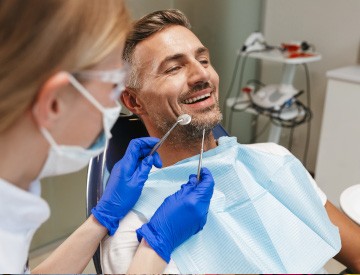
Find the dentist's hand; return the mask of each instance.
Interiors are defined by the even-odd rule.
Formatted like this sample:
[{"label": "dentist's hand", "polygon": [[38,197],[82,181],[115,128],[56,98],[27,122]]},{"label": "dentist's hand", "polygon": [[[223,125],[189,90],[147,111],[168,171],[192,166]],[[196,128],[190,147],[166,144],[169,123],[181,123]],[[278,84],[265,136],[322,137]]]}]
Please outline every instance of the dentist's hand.
[{"label": "dentist's hand", "polygon": [[182,185],[180,190],[165,199],[161,206],[157,210],[149,222],[136,231],[138,240],[144,238],[147,242],[166,262],[170,262],[170,256],[174,249],[193,235],[202,230],[206,222],[210,200],[213,194],[214,185],[214,181],[210,171],[206,168],[202,168],[201,173],[201,179],[199,183],[195,175],[190,175],[188,183]]},{"label": "dentist's hand", "polygon": [[141,195],[142,189],[150,171],[153,165],[161,169],[162,163],[160,157],[156,151],[152,156],[148,156],[151,150],[160,139],[154,138],[139,138],[131,141],[122,159],[114,165],[109,179],[103,195],[96,206],[91,211],[92,213],[99,222],[108,229],[109,235],[113,235],[117,229],[119,224],[119,220],[123,218],[133,207]]}]

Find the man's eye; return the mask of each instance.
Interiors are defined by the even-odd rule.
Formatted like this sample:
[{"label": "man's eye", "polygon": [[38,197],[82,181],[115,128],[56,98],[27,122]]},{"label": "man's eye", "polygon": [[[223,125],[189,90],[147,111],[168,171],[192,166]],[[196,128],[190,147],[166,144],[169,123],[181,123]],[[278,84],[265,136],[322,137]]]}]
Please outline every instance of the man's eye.
[{"label": "man's eye", "polygon": [[208,59],[203,59],[198,61],[200,62],[200,63],[204,65],[206,65],[210,63]]},{"label": "man's eye", "polygon": [[171,73],[176,71],[180,69],[182,67],[178,66],[173,66],[175,67],[172,67],[166,70],[165,73]]}]

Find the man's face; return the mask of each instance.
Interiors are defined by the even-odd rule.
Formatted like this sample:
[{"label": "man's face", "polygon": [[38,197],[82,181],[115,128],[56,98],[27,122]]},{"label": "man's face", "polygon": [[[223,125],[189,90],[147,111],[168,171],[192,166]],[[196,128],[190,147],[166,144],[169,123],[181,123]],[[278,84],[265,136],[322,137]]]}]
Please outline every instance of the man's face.
[{"label": "man's face", "polygon": [[152,123],[154,128],[164,134],[176,121],[178,116],[185,113],[190,115],[192,118],[190,125],[184,126],[178,126],[178,132],[197,137],[202,135],[202,129],[210,129],[220,122],[221,116],[218,101],[218,94],[219,78],[210,62],[209,52],[192,32],[186,28],[181,26],[171,26],[151,36],[137,45],[134,52],[135,63],[140,74],[140,78],[142,85],[138,92],[138,99],[142,103],[145,113],[142,117],[145,123]]}]

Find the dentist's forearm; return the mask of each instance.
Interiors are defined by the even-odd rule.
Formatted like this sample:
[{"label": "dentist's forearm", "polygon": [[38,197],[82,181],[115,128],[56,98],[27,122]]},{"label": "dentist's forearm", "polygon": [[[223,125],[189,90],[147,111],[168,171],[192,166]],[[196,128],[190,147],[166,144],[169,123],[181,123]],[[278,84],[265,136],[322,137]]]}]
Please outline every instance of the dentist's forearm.
[{"label": "dentist's forearm", "polygon": [[44,261],[31,271],[32,273],[41,274],[47,273],[67,274],[77,274],[82,273],[91,259],[103,237],[107,234],[108,230],[97,221],[95,217],[92,215],[68,238]]},{"label": "dentist's forearm", "polygon": [[162,273],[167,265],[166,261],[163,260],[147,243],[144,238],[143,238],[131,263],[129,268],[127,272],[129,274],[156,274]]}]

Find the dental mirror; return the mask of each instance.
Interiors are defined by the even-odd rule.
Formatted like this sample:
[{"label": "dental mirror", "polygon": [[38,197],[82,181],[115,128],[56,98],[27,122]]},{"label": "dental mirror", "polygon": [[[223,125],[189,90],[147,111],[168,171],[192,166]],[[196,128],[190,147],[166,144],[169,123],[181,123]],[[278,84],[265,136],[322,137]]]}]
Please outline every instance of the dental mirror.
[{"label": "dental mirror", "polygon": [[179,116],[177,120],[178,121],[180,125],[186,125],[190,123],[191,121],[191,116],[187,114],[183,114]]},{"label": "dental mirror", "polygon": [[149,155],[151,155],[159,148],[169,135],[174,128],[179,124],[183,126],[189,124],[191,121],[191,116],[187,114],[181,114],[177,119],[177,120],[167,133],[162,137],[158,143],[154,146]]}]

